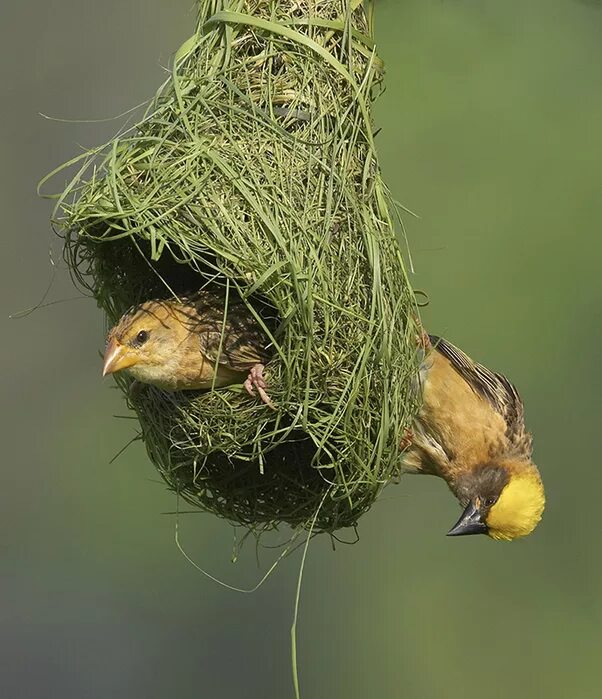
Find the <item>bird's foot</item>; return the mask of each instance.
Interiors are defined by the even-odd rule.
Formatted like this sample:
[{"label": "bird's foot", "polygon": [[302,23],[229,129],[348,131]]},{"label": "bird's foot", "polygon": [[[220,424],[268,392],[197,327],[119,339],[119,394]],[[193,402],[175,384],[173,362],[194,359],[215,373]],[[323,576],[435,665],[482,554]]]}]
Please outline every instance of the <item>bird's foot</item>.
[{"label": "bird's foot", "polygon": [[412,446],[414,438],[414,434],[411,429],[407,428],[404,432],[404,434],[400,442],[400,450],[405,451]]},{"label": "bird's foot", "polygon": [[419,325],[419,331],[416,337],[417,344],[421,349],[428,350],[431,348],[431,343],[430,338],[427,332]]},{"label": "bird's foot", "polygon": [[271,408],[276,409],[265,389],[267,388],[267,384],[263,375],[264,365],[259,363],[251,368],[248,376],[244,383],[244,387],[251,396],[255,396],[255,389],[263,402]]}]

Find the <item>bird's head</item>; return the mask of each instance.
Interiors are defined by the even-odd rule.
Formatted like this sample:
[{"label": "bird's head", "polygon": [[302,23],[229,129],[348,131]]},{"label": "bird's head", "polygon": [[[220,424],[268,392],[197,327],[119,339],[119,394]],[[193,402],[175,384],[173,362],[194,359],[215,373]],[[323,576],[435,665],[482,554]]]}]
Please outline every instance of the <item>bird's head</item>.
[{"label": "bird's head", "polygon": [[495,463],[480,465],[460,477],[455,484],[455,492],[461,502],[466,505],[463,514],[447,535],[454,536],[483,533],[497,540],[511,540],[531,534],[541,518],[545,504],[544,488],[538,471],[534,464],[516,459],[508,459]]},{"label": "bird's head", "polygon": [[148,301],[125,313],[109,333],[104,357],[103,376],[125,370],[135,378],[143,382],[152,383],[159,381],[181,340],[180,336],[185,329],[172,305],[164,302]]}]

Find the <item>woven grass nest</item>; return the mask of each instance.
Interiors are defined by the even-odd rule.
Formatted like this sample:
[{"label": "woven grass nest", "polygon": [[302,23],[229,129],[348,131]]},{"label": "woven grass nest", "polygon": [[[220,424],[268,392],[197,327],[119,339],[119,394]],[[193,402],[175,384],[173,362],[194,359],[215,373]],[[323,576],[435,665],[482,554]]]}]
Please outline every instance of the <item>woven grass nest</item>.
[{"label": "woven grass nest", "polygon": [[[223,289],[241,296],[272,335],[274,354],[266,369],[274,411],[235,387],[168,394],[150,386],[128,393],[128,378],[117,380],[137,415],[148,454],[167,484],[193,505],[259,531],[284,523],[329,532],[353,525],[400,470],[400,442],[417,409],[412,381],[417,369],[414,297],[406,276],[393,224],[393,208],[377,164],[369,106],[380,87],[382,68],[371,37],[371,6],[350,0],[200,0],[197,31],[177,52],[171,73],[134,129],[68,163],[78,171],[59,197],[55,217],[65,242],[65,254],[76,281],[91,291],[112,325],[129,306],[150,298],[166,298],[202,287]],[[277,320],[276,329],[261,315],[266,307]]]}]

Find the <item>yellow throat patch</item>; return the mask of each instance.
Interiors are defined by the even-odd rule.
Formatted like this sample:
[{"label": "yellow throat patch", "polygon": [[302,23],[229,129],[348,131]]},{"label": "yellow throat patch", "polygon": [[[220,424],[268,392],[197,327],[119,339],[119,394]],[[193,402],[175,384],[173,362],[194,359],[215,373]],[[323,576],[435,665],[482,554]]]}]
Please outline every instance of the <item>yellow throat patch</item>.
[{"label": "yellow throat patch", "polygon": [[498,540],[511,540],[530,534],[541,519],[545,504],[545,496],[543,486],[538,474],[535,472],[523,474],[513,474],[510,480],[502,491],[498,500],[491,508],[486,519],[489,536]]}]

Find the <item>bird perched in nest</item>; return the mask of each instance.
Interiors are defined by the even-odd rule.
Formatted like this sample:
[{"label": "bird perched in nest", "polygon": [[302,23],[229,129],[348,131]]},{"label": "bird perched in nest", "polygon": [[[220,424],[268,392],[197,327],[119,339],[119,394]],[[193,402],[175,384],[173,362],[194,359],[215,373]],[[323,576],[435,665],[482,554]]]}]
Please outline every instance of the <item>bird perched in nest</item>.
[{"label": "bird perched in nest", "polygon": [[270,340],[242,299],[230,297],[224,322],[224,295],[201,291],[178,299],[147,301],[127,311],[109,333],[104,357],[103,376],[124,370],[137,380],[170,391],[213,388],[242,382],[250,395],[255,395],[255,389],[264,402],[273,407],[266,390],[267,386],[263,375],[264,365],[270,355],[266,350]]},{"label": "bird perched in nest", "polygon": [[465,509],[459,520],[447,534],[452,536],[483,533],[497,540],[510,540],[530,534],[541,518],[545,503],[544,488],[537,468],[531,459],[533,438],[525,429],[523,404],[515,387],[504,377],[471,360],[466,354],[442,338],[424,335],[422,341],[424,356],[420,369],[422,407],[412,429],[408,431],[402,444],[404,464],[408,470],[442,477]]}]

